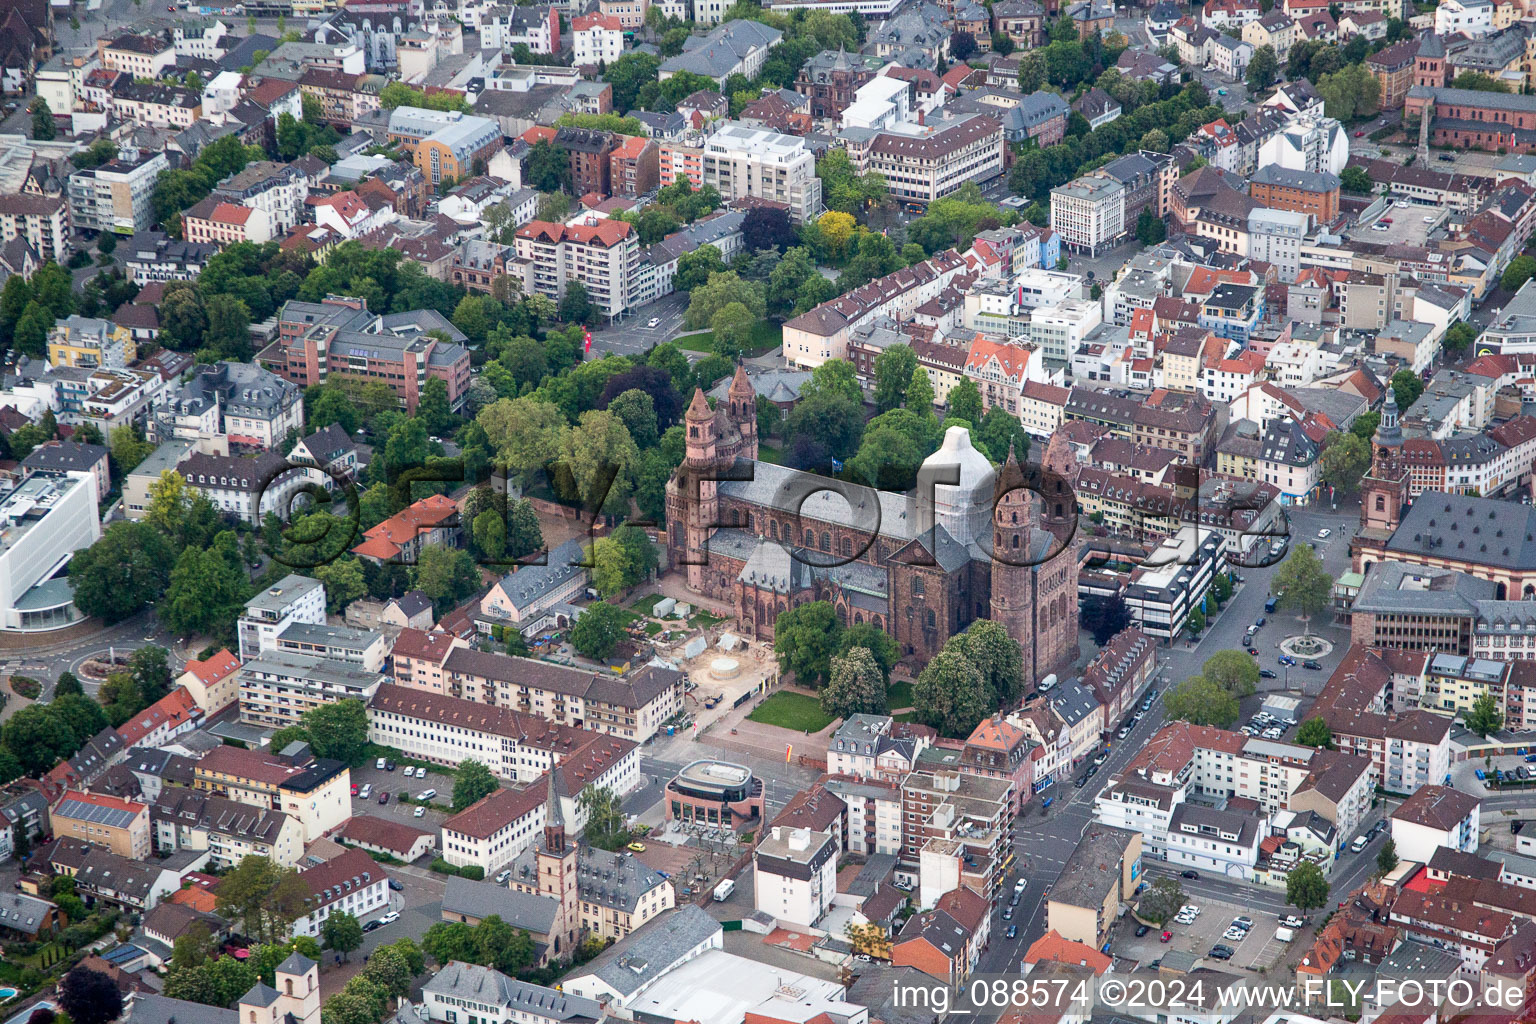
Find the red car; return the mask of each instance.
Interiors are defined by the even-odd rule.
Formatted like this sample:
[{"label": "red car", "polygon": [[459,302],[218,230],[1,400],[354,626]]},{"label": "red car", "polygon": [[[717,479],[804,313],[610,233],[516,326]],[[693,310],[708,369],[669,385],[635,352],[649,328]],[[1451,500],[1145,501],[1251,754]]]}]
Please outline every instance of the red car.
[{"label": "red car", "polygon": [[1363,137],[1365,133],[1361,130],[1357,130],[1355,133],[1355,137]]},{"label": "red car", "polygon": [[357,796],[359,791],[359,786],[356,782],[351,785],[351,796]]},{"label": "red car", "polygon": [[1173,932],[1165,930],[1160,934],[1160,942],[1165,943],[1170,942],[1173,936]]}]

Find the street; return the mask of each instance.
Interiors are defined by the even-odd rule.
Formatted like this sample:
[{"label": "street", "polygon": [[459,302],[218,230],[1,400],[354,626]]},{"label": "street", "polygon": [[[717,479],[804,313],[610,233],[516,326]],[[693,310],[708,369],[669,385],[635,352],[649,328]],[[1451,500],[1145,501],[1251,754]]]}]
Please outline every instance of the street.
[{"label": "street", "polygon": [[[629,356],[641,355],[656,345],[674,339],[683,328],[683,320],[690,298],[689,293],[677,292],[637,309],[625,319],[592,332],[592,351],[587,358],[598,358],[607,353]],[[661,321],[654,329],[647,325],[654,317]]]},{"label": "street", "polygon": [[[976,970],[981,973],[1017,973],[1024,949],[1046,932],[1044,899],[1092,819],[1093,800],[1113,776],[1121,771],[1164,722],[1161,696],[1166,689],[1198,673],[1205,659],[1219,650],[1240,649],[1243,634],[1262,615],[1269,620],[1256,639],[1262,666],[1280,671],[1273,657],[1274,644],[1281,638],[1301,632],[1301,624],[1292,614],[1264,612],[1269,580],[1277,566],[1238,569],[1246,581],[1238,587],[1228,605],[1212,619],[1200,642],[1187,648],[1183,642],[1159,649],[1159,668],[1152,684],[1160,696],[1127,739],[1107,742],[1108,758],[1087,786],[1074,789],[1070,779],[1042,792],[1055,797],[1052,808],[1042,811],[1037,800],[1028,805],[1015,824],[1015,842],[1020,874],[1029,884],[1010,922],[995,921],[992,939]],[[1357,507],[1344,506],[1337,513],[1325,507],[1289,509],[1292,545],[1313,541],[1328,573],[1336,576],[1349,569],[1348,541],[1358,521]],[[1316,693],[1347,650],[1348,632],[1327,622],[1312,622],[1310,631],[1335,640],[1333,652],[1318,659],[1324,670],[1260,680],[1260,694],[1243,704],[1248,715],[1266,692]],[[1187,891],[1208,900],[1275,914],[1285,912],[1284,892],[1223,880],[1181,880]],[[1349,853],[1332,879],[1335,891],[1342,892],[1358,884],[1372,869],[1380,840],[1352,860]],[[1145,868],[1148,877],[1177,872],[1149,859]],[[1020,925],[1016,939],[1006,939],[1006,923]],[[1316,539],[1321,528],[1332,530],[1327,540]]]}]

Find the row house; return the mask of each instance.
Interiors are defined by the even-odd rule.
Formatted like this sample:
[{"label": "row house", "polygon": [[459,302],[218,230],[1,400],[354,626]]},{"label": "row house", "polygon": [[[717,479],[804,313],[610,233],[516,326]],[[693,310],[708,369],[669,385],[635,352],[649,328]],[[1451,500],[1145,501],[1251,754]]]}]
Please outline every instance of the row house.
[{"label": "row house", "polygon": [[393,661],[397,680],[407,686],[431,685],[434,675],[440,673],[449,696],[532,714],[560,725],[575,726],[643,743],[682,707],[682,681],[679,673],[650,665],[622,678],[614,678],[503,655],[496,655],[455,647],[441,661],[441,669],[430,668],[437,656],[395,650]]}]

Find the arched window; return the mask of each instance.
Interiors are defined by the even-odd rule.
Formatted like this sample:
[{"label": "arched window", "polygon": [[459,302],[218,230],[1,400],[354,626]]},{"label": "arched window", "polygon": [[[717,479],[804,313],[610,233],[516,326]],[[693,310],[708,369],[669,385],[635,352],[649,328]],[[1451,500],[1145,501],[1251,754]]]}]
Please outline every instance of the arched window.
[{"label": "arched window", "polygon": [[731,526],[735,527],[740,525],[739,511],[735,509],[732,509],[730,514]]},{"label": "arched window", "polygon": [[914,578],[912,585],[912,592],[914,596],[923,596],[925,593],[925,583],[923,579],[919,578]]},{"label": "arched window", "polygon": [[846,557],[851,557],[852,553],[852,543],[850,537],[844,536],[841,540],[841,554]]},{"label": "arched window", "polygon": [[1385,512],[1385,499],[1383,495],[1378,494],[1375,498],[1375,511],[1380,512]]},{"label": "arched window", "polygon": [[854,625],[860,625],[863,623],[862,616],[861,612],[855,612],[854,619]]},{"label": "arched window", "polygon": [[294,994],[293,989],[293,982],[291,977],[285,979],[285,988],[287,996],[291,996]]},{"label": "arched window", "polygon": [[811,529],[808,528],[804,530],[804,545],[807,547],[814,547],[815,543],[814,534]]},{"label": "arched window", "polygon": [[1019,548],[1020,544],[1019,536],[1015,533],[1012,537],[1012,548],[1017,549]]},{"label": "arched window", "polygon": [[928,628],[934,628],[936,625],[936,615],[933,609],[928,609],[926,613],[926,624]]},{"label": "arched window", "polygon": [[779,537],[778,526],[777,522],[770,520],[770,531],[771,539],[778,540]]},{"label": "arched window", "polygon": [[829,531],[823,531],[820,540],[820,550],[824,552],[831,552],[831,539]]}]

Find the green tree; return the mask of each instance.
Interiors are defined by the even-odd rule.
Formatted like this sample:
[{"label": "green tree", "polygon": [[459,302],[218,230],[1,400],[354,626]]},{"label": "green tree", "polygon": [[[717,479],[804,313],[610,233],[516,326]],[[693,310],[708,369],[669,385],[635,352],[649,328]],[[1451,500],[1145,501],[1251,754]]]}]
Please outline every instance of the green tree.
[{"label": "green tree", "polygon": [[[58,983],[58,1000],[60,1008],[69,1015],[69,1019],[80,1024],[108,1024],[121,1016],[123,1009],[122,995],[115,980],[107,974],[81,966],[75,966]],[[40,98],[35,102],[42,103]]]},{"label": "green tree", "polygon": [[[674,285],[679,292],[690,292],[708,282],[712,274],[726,272],[728,269],[717,246],[706,244],[679,256],[677,269],[674,276]],[[706,321],[692,326],[708,326]]]},{"label": "green tree", "polygon": [[147,523],[122,521],[111,525],[97,542],[75,554],[70,563],[69,580],[74,592],[74,603],[83,613],[100,618],[110,624],[128,618],[153,605],[165,594],[170,578],[170,567],[175,561],[175,553],[166,537]]},{"label": "green tree", "polygon": [[1451,87],[1465,90],[1474,91],[1509,93],[1510,89],[1508,85],[1482,72],[1463,72],[1455,76],[1451,83]]},{"label": "green tree", "polygon": [[1385,875],[1395,870],[1399,862],[1394,839],[1389,838],[1378,853],[1376,860],[1378,870],[1380,874]]},{"label": "green tree", "polygon": [[572,646],[585,657],[599,661],[606,660],[625,637],[625,630],[630,618],[629,613],[617,606],[600,601],[588,606],[576,621],[570,635]]},{"label": "green tree", "polygon": [[601,849],[615,850],[631,840],[624,826],[625,817],[620,800],[610,788],[596,786],[589,784],[582,789],[577,798],[578,811],[585,817],[584,835],[589,843]]},{"label": "green tree", "polygon": [[472,520],[472,536],[476,547],[483,557],[492,561],[499,561],[503,555],[506,543],[506,527],[504,518],[495,508],[487,508]]},{"label": "green tree", "polygon": [[952,387],[947,397],[947,416],[966,421],[974,427],[980,426],[984,415],[981,396],[974,382],[967,377]]},{"label": "green tree", "polygon": [[1315,83],[1317,92],[1324,100],[1326,115],[1347,122],[1357,117],[1371,117],[1379,110],[1380,84],[1361,63],[1348,64],[1333,73],[1321,75]]},{"label": "green tree", "polygon": [[1024,462],[1031,447],[1031,438],[1016,415],[1009,414],[1000,406],[993,406],[983,417],[978,429],[972,432],[973,444],[997,463],[1003,463],[1011,445],[1020,463]]},{"label": "green tree", "polygon": [[1295,907],[1304,914],[1312,910],[1326,906],[1330,887],[1321,870],[1315,863],[1303,860],[1288,872],[1286,888],[1287,903]]},{"label": "green tree", "polygon": [[888,681],[890,673],[899,659],[899,647],[891,635],[869,622],[858,623],[843,630],[839,641],[838,654],[845,654],[856,647],[868,650],[881,672],[882,682]]},{"label": "green tree", "polygon": [[228,631],[251,595],[253,589],[246,573],[213,551],[188,547],[181,554],[171,572],[164,598],[157,606],[161,621],[175,633],[214,636],[221,630]]},{"label": "green tree", "polygon": [[842,627],[831,604],[825,601],[815,601],[798,605],[781,614],[776,621],[774,648],[781,674],[793,672],[802,685],[820,687],[828,681],[831,671],[831,659],[838,651]]},{"label": "green tree", "polygon": [[1468,730],[1482,738],[1486,738],[1490,734],[1498,731],[1503,726],[1503,717],[1496,699],[1492,694],[1484,693],[1475,700],[1472,705],[1464,714],[1464,723]]},{"label": "green tree", "polygon": [[925,369],[918,367],[913,373],[906,394],[906,408],[920,416],[932,416],[935,392],[931,381]]},{"label": "green tree", "polygon": [[44,98],[37,95],[29,105],[28,109],[32,118],[32,136],[35,141],[53,141],[56,136],[56,128],[51,109]]},{"label": "green tree", "polygon": [[856,713],[883,714],[887,709],[885,677],[869,649],[855,647],[840,655],[831,657],[829,681],[820,694],[821,707],[829,714],[841,718],[846,718]]},{"label": "green tree", "polygon": [[421,550],[411,574],[414,587],[422,591],[439,607],[452,607],[474,592],[480,586],[480,572],[470,551],[429,544]]},{"label": "green tree", "polygon": [[762,319],[766,314],[766,301],[764,289],[760,284],[740,278],[735,272],[711,272],[706,283],[693,288],[684,321],[689,328],[709,327],[716,313],[733,303],[739,303],[747,309],[754,319]]},{"label": "green tree", "polygon": [[856,404],[862,404],[863,393],[854,368],[851,363],[840,359],[829,359],[812,371],[811,379],[802,386],[802,398],[811,398],[823,395],[834,395]]},{"label": "green tree", "polygon": [[478,760],[466,759],[459,764],[456,773],[452,801],[453,811],[458,812],[464,810],[482,798],[493,793],[499,788],[499,784],[485,764]]},{"label": "green tree", "polygon": [[591,302],[584,284],[578,280],[569,280],[558,305],[558,314],[561,320],[570,323],[591,323],[601,311]]},{"label": "green tree", "polygon": [[1167,876],[1156,877],[1138,903],[1136,912],[1138,917],[1159,925],[1174,917],[1184,904],[1184,895],[1181,885],[1177,879]]},{"label": "green tree", "polygon": [[363,931],[356,917],[344,911],[337,910],[333,912],[322,922],[321,933],[324,948],[340,952],[344,959],[349,959],[349,953],[361,947],[363,936]]},{"label": "green tree", "polygon": [[1255,693],[1260,677],[1258,665],[1252,657],[1242,650],[1230,649],[1216,652],[1203,663],[1202,670],[1204,677],[1217,683],[1239,699]]},{"label": "green tree", "polygon": [[636,388],[622,392],[609,403],[608,411],[618,416],[625,426],[638,449],[642,451],[655,447],[659,439],[659,435],[655,403],[649,393]]},{"label": "green tree", "polygon": [[1250,92],[1255,93],[1262,92],[1274,84],[1279,72],[1279,63],[1274,47],[1267,44],[1254,49],[1246,74],[1246,81]]},{"label": "green tree", "polygon": [[0,743],[15,756],[26,776],[40,778],[61,761],[73,755],[78,748],[78,742],[67,724],[44,705],[33,704],[19,709],[0,728]]},{"label": "green tree", "polygon": [[1144,208],[1138,218],[1136,229],[1136,235],[1141,244],[1149,246],[1159,244],[1165,240],[1167,235],[1166,225],[1163,220],[1155,215],[1150,208]]},{"label": "green tree", "polygon": [[1417,400],[1424,390],[1424,383],[1420,376],[1409,369],[1402,369],[1393,374],[1389,382],[1394,392],[1394,396],[1400,412],[1406,412]]},{"label": "green tree", "polygon": [[546,139],[541,139],[531,147],[525,165],[525,182],[528,186],[545,193],[571,191],[571,177],[568,153]]},{"label": "green tree", "polygon": [[391,997],[401,998],[409,993],[413,977],[407,957],[397,949],[386,946],[375,950],[368,958],[368,962],[361,972],[361,976],[385,989]]},{"label": "green tree", "polygon": [[1368,442],[1372,439],[1379,425],[1380,419],[1380,413],[1375,411],[1367,411],[1359,415],[1351,425],[1350,432]]},{"label": "green tree", "polygon": [[913,686],[913,707],[920,720],[939,729],[945,736],[966,737],[995,707],[995,698],[978,668],[961,652],[947,644],[921,672]]},{"label": "green tree", "polygon": [[1504,289],[1510,291],[1517,291],[1529,280],[1536,275],[1536,259],[1528,255],[1522,254],[1515,257],[1510,263],[1504,272],[1501,282]]},{"label": "green tree", "polygon": [[523,558],[544,548],[541,524],[530,500],[524,498],[515,502],[509,510],[506,543],[506,555],[511,558]]},{"label": "green tree", "polygon": [[1309,628],[1311,616],[1320,614],[1329,607],[1334,580],[1324,569],[1315,551],[1308,545],[1297,544],[1272,577],[1271,588],[1277,599],[1277,607],[1295,611]]},{"label": "green tree", "polygon": [[[340,615],[350,603],[364,596],[367,592],[366,576],[360,562],[355,558],[348,556],[311,569],[312,575],[323,583],[327,597],[327,610],[329,614]],[[255,534],[249,534],[247,538],[253,538]]]},{"label": "green tree", "polygon": [[1363,194],[1369,194],[1374,191],[1374,184],[1368,174],[1361,166],[1347,166],[1340,174],[1341,185],[1345,191]]},{"label": "green tree", "polygon": [[355,699],[343,699],[319,705],[305,712],[301,720],[310,737],[311,745],[316,756],[337,760],[355,768],[363,763],[369,751],[367,716],[365,702]]},{"label": "green tree", "polygon": [[1325,721],[1320,717],[1314,717],[1303,722],[1296,735],[1296,742],[1302,745],[1322,749],[1333,749],[1331,730]]},{"label": "green tree", "polygon": [[430,926],[422,937],[422,950],[441,966],[454,961],[475,962],[474,929],[466,923],[440,921]]},{"label": "green tree", "polygon": [[[1459,322],[1450,326],[1443,339],[1443,344],[1446,349],[1453,352],[1460,352],[1465,350],[1478,338],[1478,331],[1474,325],[1464,322]],[[1532,271],[1536,273],[1536,261],[1533,261]]]},{"label": "green tree", "polygon": [[1002,625],[988,619],[977,619],[962,633],[955,636],[946,644],[960,651],[981,673],[985,684],[998,703],[1011,704],[1023,697],[1025,688],[1022,654],[1019,644]]},{"label": "green tree", "polygon": [[1171,688],[1164,696],[1164,713],[1168,719],[1186,721],[1196,725],[1204,725],[1226,728],[1239,718],[1239,700],[1218,683],[1200,676],[1195,676]]}]

